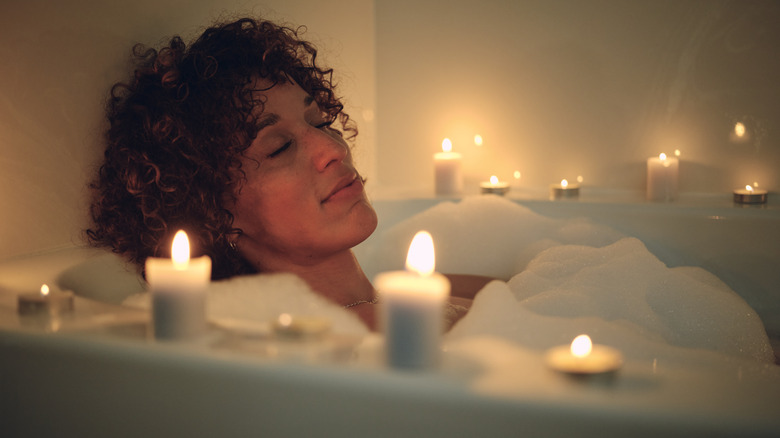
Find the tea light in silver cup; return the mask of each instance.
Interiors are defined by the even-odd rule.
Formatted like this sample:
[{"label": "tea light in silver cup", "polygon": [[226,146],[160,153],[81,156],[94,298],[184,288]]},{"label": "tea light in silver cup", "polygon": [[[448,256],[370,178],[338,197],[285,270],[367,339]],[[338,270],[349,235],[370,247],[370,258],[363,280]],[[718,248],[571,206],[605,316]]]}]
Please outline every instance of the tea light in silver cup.
[{"label": "tea light in silver cup", "polygon": [[767,191],[753,188],[751,185],[746,185],[744,189],[740,189],[734,190],[733,194],[733,198],[735,203],[744,204],[762,204],[767,202]]},{"label": "tea light in silver cup", "polygon": [[583,334],[576,337],[570,345],[565,345],[552,348],[546,354],[545,359],[548,366],[556,371],[575,376],[585,376],[608,375],[617,371],[623,364],[622,354],[616,349],[602,345],[594,345],[588,335]]},{"label": "tea light in silver cup", "polygon": [[575,184],[570,184],[566,179],[562,179],[560,184],[555,184],[551,185],[550,196],[551,200],[564,199],[573,199],[578,198],[579,194],[579,185]]},{"label": "tea light in silver cup", "polygon": [[509,191],[509,184],[505,182],[500,181],[496,175],[491,176],[489,181],[480,183],[481,193],[484,194],[496,194],[502,196]]},{"label": "tea light in silver cup", "polygon": [[43,284],[39,292],[31,293],[23,293],[18,296],[18,313],[21,315],[57,315],[74,311],[74,294],[69,291],[62,291],[50,288],[47,284]]}]

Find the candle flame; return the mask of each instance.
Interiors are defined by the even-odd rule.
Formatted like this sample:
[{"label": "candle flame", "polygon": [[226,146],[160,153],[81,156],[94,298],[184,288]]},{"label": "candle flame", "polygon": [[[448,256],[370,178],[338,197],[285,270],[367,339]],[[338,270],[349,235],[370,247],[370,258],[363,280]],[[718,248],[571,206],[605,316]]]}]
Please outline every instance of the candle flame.
[{"label": "candle flame", "polygon": [[571,346],[571,353],[576,357],[582,358],[586,357],[591,354],[592,348],[592,341],[588,335],[583,334],[578,336],[572,341]]},{"label": "candle flame", "polygon": [[498,184],[498,177],[494,175],[490,177],[490,182],[493,186],[494,185]]},{"label": "candle flame", "polygon": [[754,191],[753,187],[750,185],[746,185],[745,187],[747,191],[752,192]]},{"label": "candle flame", "polygon": [[284,327],[289,327],[292,323],[292,317],[290,314],[286,313],[281,313],[283,314],[280,314],[277,321],[278,321],[279,325],[283,326]]},{"label": "candle flame", "polygon": [[452,150],[452,143],[450,139],[449,138],[445,138],[442,142],[442,148],[443,152],[451,152]]},{"label": "candle flame", "polygon": [[568,181],[566,179],[562,179],[561,182],[561,187],[565,189],[568,185]]},{"label": "candle flame", "polygon": [[474,144],[477,146],[482,146],[483,142],[483,139],[481,135],[477,134],[474,137]]},{"label": "candle flame", "polygon": [[409,248],[406,261],[406,269],[417,273],[423,276],[431,275],[435,269],[435,256],[433,240],[429,232],[425,231],[419,231],[414,237]]},{"label": "candle flame", "polygon": [[46,296],[49,294],[50,290],[49,286],[47,284],[43,284],[40,289],[40,292],[42,296]]},{"label": "candle flame", "polygon": [[520,171],[519,170],[515,170],[513,174],[514,178],[519,180],[520,179],[522,175]]},{"label": "candle flame", "polygon": [[190,250],[188,238],[186,234],[183,230],[178,230],[174,237],[172,245],[172,258],[175,269],[186,269],[190,256]]},{"label": "candle flame", "polygon": [[665,153],[661,153],[659,156],[660,160],[665,161],[667,159],[667,155]]},{"label": "candle flame", "polygon": [[681,155],[681,151],[678,149],[677,148],[674,152],[674,154],[676,157],[680,157]]},{"label": "candle flame", "polygon": [[736,136],[740,138],[744,136],[746,133],[746,128],[744,124],[740,122],[737,122],[734,127],[734,132]]}]

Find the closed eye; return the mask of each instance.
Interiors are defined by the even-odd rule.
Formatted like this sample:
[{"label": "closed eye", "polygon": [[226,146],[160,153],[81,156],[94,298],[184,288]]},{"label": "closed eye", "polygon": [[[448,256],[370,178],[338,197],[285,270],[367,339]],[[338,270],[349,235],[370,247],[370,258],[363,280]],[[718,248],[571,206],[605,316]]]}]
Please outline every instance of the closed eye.
[{"label": "closed eye", "polygon": [[292,141],[287,141],[284,145],[267,155],[268,158],[274,158],[284,152],[288,149],[289,149],[292,144]]}]

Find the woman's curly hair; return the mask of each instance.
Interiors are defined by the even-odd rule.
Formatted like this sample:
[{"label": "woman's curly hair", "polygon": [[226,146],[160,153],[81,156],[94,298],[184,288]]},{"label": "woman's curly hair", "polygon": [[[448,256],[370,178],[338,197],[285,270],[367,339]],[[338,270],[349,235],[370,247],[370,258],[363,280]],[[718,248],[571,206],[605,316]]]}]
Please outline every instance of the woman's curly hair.
[{"label": "woman's curly hair", "polygon": [[256,119],[261,112],[254,109],[263,103],[254,97],[250,86],[258,76],[277,84],[292,79],[315,99],[322,111],[339,122],[350,139],[358,133],[334,93],[332,70],[316,66],[317,50],[309,43],[299,39],[297,30],[265,21],[245,18],[211,27],[187,47],[180,37],[173,37],[167,46],[159,50],[138,45],[133,48],[136,66],[132,80],[113,85],[107,107],[109,123],[104,160],[97,177],[90,185],[94,195],[90,211],[93,224],[85,233],[91,245],[109,247],[141,267],[149,256],[168,257],[173,234],[179,229],[186,229],[195,255],[207,253],[213,260],[212,278],[216,279],[255,271],[228,243],[242,232],[233,226],[233,216],[226,206],[235,199],[235,191],[243,176],[241,165],[243,154],[257,134]]}]

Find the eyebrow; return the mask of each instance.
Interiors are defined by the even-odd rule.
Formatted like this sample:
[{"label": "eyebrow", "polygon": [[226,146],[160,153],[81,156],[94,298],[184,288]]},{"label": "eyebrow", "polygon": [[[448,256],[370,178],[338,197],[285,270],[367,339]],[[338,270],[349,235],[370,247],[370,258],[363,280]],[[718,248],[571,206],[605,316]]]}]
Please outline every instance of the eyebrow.
[{"label": "eyebrow", "polygon": [[[269,113],[262,116],[261,117],[257,124],[257,130],[258,134],[262,129],[271,126],[279,122],[280,118],[278,114],[273,113]],[[314,97],[308,94],[303,98],[304,107],[309,107],[314,101]]]},{"label": "eyebrow", "polygon": [[280,120],[280,116],[274,113],[270,113],[261,117],[257,124],[257,130],[258,134],[262,129],[275,124]]}]

